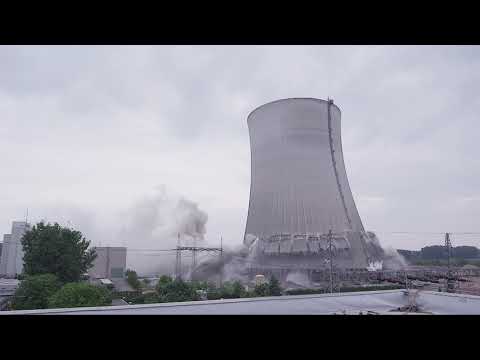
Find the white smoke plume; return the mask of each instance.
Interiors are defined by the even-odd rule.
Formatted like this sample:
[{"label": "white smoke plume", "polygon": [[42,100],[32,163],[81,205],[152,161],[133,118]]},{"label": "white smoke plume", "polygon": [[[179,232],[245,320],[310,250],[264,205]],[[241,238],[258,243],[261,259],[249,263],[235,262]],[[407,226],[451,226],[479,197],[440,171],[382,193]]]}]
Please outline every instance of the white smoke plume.
[{"label": "white smoke plume", "polygon": [[248,261],[253,262],[251,261],[255,261],[255,259],[260,252],[261,251],[260,246],[260,242],[259,238],[251,234],[247,234],[245,237],[245,246],[248,250]]},{"label": "white smoke plume", "polygon": [[258,239],[257,237],[251,234],[246,234],[245,239],[245,245],[249,247],[251,247]]},{"label": "white smoke plume", "polygon": [[231,259],[225,262],[222,270],[223,272],[223,276],[224,280],[229,281],[235,281],[248,282],[248,278],[247,267],[248,261],[249,260],[245,261],[245,253],[241,250],[234,250],[231,254]]},{"label": "white smoke plume", "polygon": [[208,215],[199,208],[197,204],[181,196],[167,192],[164,185],[154,196],[145,198],[137,203],[124,213],[125,224],[119,236],[128,247],[128,260],[129,266],[135,269],[139,274],[171,273],[175,259],[175,252],[142,252],[141,249],[174,249],[177,245],[179,236],[182,245],[200,245],[204,240]]},{"label": "white smoke plume", "polygon": [[164,186],[161,191],[150,198],[146,198],[138,202],[126,212],[126,221],[124,230],[130,240],[133,235],[136,244],[159,245],[176,245],[178,234],[184,239],[191,239],[195,238],[203,240],[206,230],[206,225],[208,218],[207,214],[203,211],[199,209],[197,204],[180,196],[167,193]]},{"label": "white smoke plume", "polygon": [[405,269],[408,265],[406,261],[403,256],[398,253],[397,250],[391,247],[387,247],[383,249],[385,254],[384,263],[384,267],[388,269],[397,270]]},{"label": "white smoke plume", "polygon": [[370,253],[375,255],[375,259],[368,265],[368,270],[373,271],[385,269],[396,270],[404,269],[407,265],[407,263],[403,257],[392,247],[383,247],[380,242],[378,238],[374,232],[368,231],[366,239],[367,244]]},{"label": "white smoke plume", "polygon": [[370,271],[375,271],[382,270],[383,268],[383,261],[373,261],[372,263],[371,261],[367,267],[367,270]]},{"label": "white smoke plume", "polygon": [[305,272],[297,271],[295,272],[290,272],[287,274],[286,281],[287,284],[291,283],[297,286],[308,288],[312,287],[312,284],[308,277],[308,276]]},{"label": "white smoke plume", "polygon": [[373,245],[381,248],[381,245],[379,240],[377,236],[374,232],[370,231],[367,231],[366,234],[367,235],[366,238],[367,243],[373,244]]},{"label": "white smoke plume", "polygon": [[223,281],[237,281],[248,282],[248,273],[249,253],[248,248],[243,245],[243,244],[232,248],[223,248],[223,254],[221,258],[217,255],[213,255],[204,259],[195,270],[195,278],[203,280],[213,281],[214,282],[218,281],[221,277]]},{"label": "white smoke plume", "polygon": [[82,232],[87,239],[92,241],[92,246],[127,246],[127,267],[135,270],[141,275],[172,274],[174,270],[175,258],[175,252],[143,251],[139,250],[175,249],[180,234],[181,245],[196,245],[201,246],[204,241],[208,216],[196,203],[180,195],[167,190],[163,184],[153,194],[137,201],[133,205],[117,214],[110,213],[105,217],[101,217],[92,210],[75,204],[54,204],[45,207],[37,214],[28,220],[34,223],[43,220],[47,222],[57,222],[61,225],[71,227]]}]

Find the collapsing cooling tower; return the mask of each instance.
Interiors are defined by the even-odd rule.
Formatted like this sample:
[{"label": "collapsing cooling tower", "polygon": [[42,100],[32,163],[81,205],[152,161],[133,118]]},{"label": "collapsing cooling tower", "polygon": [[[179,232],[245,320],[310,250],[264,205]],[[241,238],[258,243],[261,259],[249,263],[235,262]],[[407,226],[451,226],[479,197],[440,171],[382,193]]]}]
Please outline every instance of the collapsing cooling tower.
[{"label": "collapsing cooling tower", "polygon": [[248,120],[251,148],[251,181],[250,198],[244,243],[252,248],[254,243],[258,261],[265,264],[289,266],[324,267],[330,254],[328,232],[332,231],[332,247],[335,254],[335,265],[344,268],[365,268],[375,257],[369,249],[371,244],[362,224],[349,186],[343,157],[341,137],[341,110],[331,101],[308,98],[294,98],[275,101],[261,106],[249,114]]}]

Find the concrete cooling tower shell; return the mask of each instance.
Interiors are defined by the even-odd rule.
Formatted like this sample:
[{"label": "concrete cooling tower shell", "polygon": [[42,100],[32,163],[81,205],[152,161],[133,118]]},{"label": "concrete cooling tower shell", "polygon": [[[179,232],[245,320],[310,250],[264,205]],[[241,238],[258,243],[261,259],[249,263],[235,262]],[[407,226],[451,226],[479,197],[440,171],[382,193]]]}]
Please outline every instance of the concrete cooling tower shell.
[{"label": "concrete cooling tower shell", "polygon": [[[260,253],[267,257],[262,261],[268,262],[278,255],[285,261],[319,262],[325,255],[327,236],[330,229],[334,235],[334,247],[340,252],[339,261],[343,267],[354,268],[362,268],[368,265],[369,258],[366,244],[367,238],[349,186],[343,156],[341,136],[341,110],[331,101],[309,98],[293,98],[275,101],[261,106],[254,110],[247,118],[249,130],[251,150],[251,182],[249,207],[244,242],[251,242],[252,237],[258,239],[257,246],[261,247]],[[302,260],[298,260],[298,254],[303,255]]]}]

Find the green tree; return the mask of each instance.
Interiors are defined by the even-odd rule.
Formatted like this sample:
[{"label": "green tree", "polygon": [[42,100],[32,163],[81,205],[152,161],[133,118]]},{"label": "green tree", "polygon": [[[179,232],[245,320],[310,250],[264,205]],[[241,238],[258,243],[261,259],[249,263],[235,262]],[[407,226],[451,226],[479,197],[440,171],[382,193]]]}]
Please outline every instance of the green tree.
[{"label": "green tree", "polygon": [[170,277],[165,275],[162,275],[159,279],[159,280],[156,287],[157,288],[157,292],[168,284],[172,282],[174,280]]},{"label": "green tree", "polygon": [[256,285],[253,291],[253,296],[258,297],[270,296],[269,295],[269,284],[267,283],[264,283]]},{"label": "green tree", "polygon": [[272,276],[269,281],[270,282],[260,284],[256,286],[255,287],[253,291],[253,296],[257,297],[270,296],[280,296],[282,291],[278,280],[273,276]]},{"label": "green tree", "polygon": [[190,284],[194,289],[195,290],[207,290],[208,288],[208,282],[204,281],[191,281]]},{"label": "green tree", "polygon": [[48,308],[61,308],[82,307],[103,306],[110,305],[112,300],[111,295],[108,290],[102,287],[86,283],[66,283],[61,289],[48,298]]},{"label": "green tree", "polygon": [[218,288],[213,282],[208,282],[205,289],[207,292],[207,299],[210,300],[217,300],[221,298],[223,293],[222,287]]},{"label": "green tree", "polygon": [[187,283],[180,279],[171,280],[168,276],[163,279],[161,278],[157,286],[157,290],[160,302],[175,302],[192,301],[197,300],[197,296],[195,288],[191,285]]},{"label": "green tree", "polygon": [[246,292],[244,286],[239,281],[229,282],[231,281],[227,281],[223,283],[221,287],[217,289],[218,294],[218,298],[230,299],[231,298],[239,298],[244,297],[246,296]]},{"label": "green tree", "polygon": [[146,304],[155,303],[159,303],[160,301],[158,294],[154,293],[148,293],[142,296],[144,296],[144,303]]},{"label": "green tree", "polygon": [[479,249],[473,246],[458,246],[453,248],[453,253],[454,257],[464,259],[469,259],[476,258],[478,257],[480,253]]},{"label": "green tree", "polygon": [[134,304],[142,304],[159,303],[160,301],[158,294],[155,292],[147,292],[149,293],[139,294],[130,294],[124,297],[123,299],[129,303]]},{"label": "green tree", "polygon": [[435,260],[446,259],[447,255],[445,246],[435,245],[431,246],[427,246],[422,248],[421,251],[421,259],[426,260]]},{"label": "green tree", "polygon": [[225,281],[219,289],[221,297],[225,299],[232,298],[233,296],[234,289],[233,288],[233,283],[229,281]]},{"label": "green tree", "polygon": [[268,296],[280,296],[282,291],[279,281],[273,276],[272,276],[269,282],[268,287]]},{"label": "green tree", "polygon": [[50,273],[56,275],[59,280],[63,283],[79,281],[82,274],[86,272],[92,265],[93,261],[96,257],[96,252],[92,249],[88,249],[90,242],[85,239],[81,232],[60,226],[58,223],[53,224],[40,222],[29,231],[25,233],[22,239],[22,244],[24,252],[24,272],[28,275],[33,275]]},{"label": "green tree", "polygon": [[219,298],[227,299],[232,297],[233,287],[232,289],[232,284],[230,281],[226,281],[222,283],[222,285],[217,288],[218,299]]},{"label": "green tree", "polygon": [[13,298],[12,307],[15,310],[44,309],[48,307],[48,298],[60,289],[61,285],[55,275],[49,274],[40,274],[42,275],[27,276],[25,280],[22,281]]},{"label": "green tree", "polygon": [[240,281],[234,281],[232,285],[232,298],[241,298],[246,296],[246,292],[245,288],[241,283]]},{"label": "green tree", "polygon": [[126,272],[126,280],[129,285],[136,290],[139,290],[141,287],[141,282],[139,281],[137,273],[133,270],[128,269]]}]

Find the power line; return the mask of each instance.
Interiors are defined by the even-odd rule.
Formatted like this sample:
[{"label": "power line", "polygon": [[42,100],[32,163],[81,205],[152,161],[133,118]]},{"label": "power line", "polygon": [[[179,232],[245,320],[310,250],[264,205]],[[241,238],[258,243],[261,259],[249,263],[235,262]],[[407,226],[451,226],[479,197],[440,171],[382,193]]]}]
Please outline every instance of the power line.
[{"label": "power line", "polygon": [[480,235],[480,232],[450,232],[450,234],[459,235]]},{"label": "power line", "polygon": [[[386,234],[401,235],[405,234],[412,235],[420,235],[418,234],[425,235],[443,235],[446,233],[444,232],[432,232],[412,231],[402,231],[404,232],[396,231],[372,231],[373,233],[378,234]],[[460,235],[480,235],[480,232],[449,232],[449,234]]]},{"label": "power line", "polygon": [[135,251],[152,252],[157,252],[172,251],[176,251],[176,249],[143,249],[127,248],[128,251]]},{"label": "power line", "polygon": [[[136,253],[139,255],[148,256],[163,256],[174,255],[178,248],[155,249],[149,248],[144,249],[140,248],[127,248],[127,252]],[[446,232],[433,232],[411,231],[371,231],[377,234],[404,235],[415,236],[423,235],[427,235],[444,236]],[[480,232],[449,232],[450,236],[454,236],[458,239],[459,237],[465,239],[473,240],[470,236],[480,236]],[[198,249],[207,252],[212,251],[218,251],[223,252],[223,247],[219,248],[213,248],[203,247],[205,248]],[[185,250],[192,250],[189,248],[185,247],[184,251]]]},{"label": "power line", "polygon": [[382,234],[401,235],[444,235],[444,232],[429,232],[415,231],[417,232],[411,231],[372,231],[374,230],[370,231],[376,234]]}]

